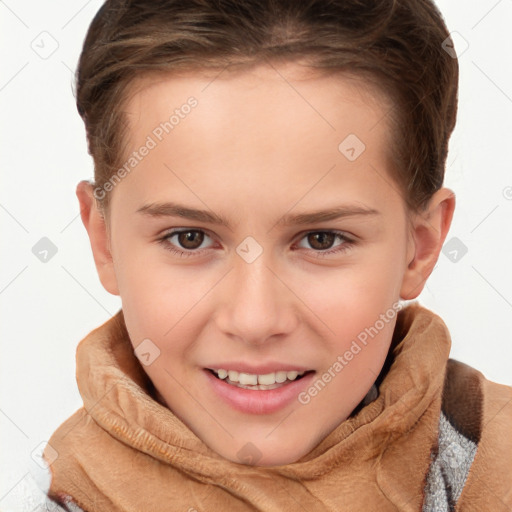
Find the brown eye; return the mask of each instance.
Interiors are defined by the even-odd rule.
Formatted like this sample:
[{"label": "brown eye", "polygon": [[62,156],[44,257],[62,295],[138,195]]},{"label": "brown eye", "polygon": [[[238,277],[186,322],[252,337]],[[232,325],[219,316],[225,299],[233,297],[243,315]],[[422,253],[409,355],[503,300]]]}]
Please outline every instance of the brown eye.
[{"label": "brown eye", "polygon": [[329,232],[317,232],[315,233],[310,233],[307,237],[308,242],[313,249],[320,250],[325,250],[331,248],[336,238],[336,234]]},{"label": "brown eye", "polygon": [[[190,257],[203,255],[213,248],[213,244],[210,236],[202,230],[198,229],[183,229],[169,232],[157,240],[162,244],[165,249],[180,257]],[[204,246],[203,243],[206,239],[210,239],[210,245]]]},{"label": "brown eye", "polygon": [[177,235],[179,244],[186,249],[196,249],[200,247],[204,239],[204,233],[200,231],[195,231],[191,230],[189,231],[185,231],[178,233],[174,233]]},{"label": "brown eye", "polygon": [[329,231],[311,231],[304,234],[299,244],[300,247],[308,250],[308,253],[316,257],[321,258],[339,255],[354,247],[355,243],[354,240],[346,236],[344,232],[333,231]]}]

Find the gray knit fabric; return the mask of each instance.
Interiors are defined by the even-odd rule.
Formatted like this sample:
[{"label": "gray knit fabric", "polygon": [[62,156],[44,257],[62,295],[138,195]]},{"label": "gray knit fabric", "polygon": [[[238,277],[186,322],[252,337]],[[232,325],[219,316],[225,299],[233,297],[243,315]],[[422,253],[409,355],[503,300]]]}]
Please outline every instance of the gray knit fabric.
[{"label": "gray knit fabric", "polygon": [[425,499],[422,512],[451,512],[460,496],[477,449],[477,445],[455,429],[445,415],[441,412],[439,424],[439,449],[431,464],[425,489]]}]

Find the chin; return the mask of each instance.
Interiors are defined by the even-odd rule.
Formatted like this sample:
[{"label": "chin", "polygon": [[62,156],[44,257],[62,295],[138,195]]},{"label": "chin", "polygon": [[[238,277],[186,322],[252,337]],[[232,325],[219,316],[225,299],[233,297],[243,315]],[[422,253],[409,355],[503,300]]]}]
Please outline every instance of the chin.
[{"label": "chin", "polygon": [[297,451],[297,446],[291,447],[287,450],[282,447],[267,443],[267,447],[261,448],[264,443],[256,439],[254,442],[248,441],[239,449],[235,451],[230,450],[226,452],[210,447],[215,451],[228,460],[235,463],[251,466],[264,467],[282,466],[296,462],[310,450],[309,446],[306,452],[301,451]]}]

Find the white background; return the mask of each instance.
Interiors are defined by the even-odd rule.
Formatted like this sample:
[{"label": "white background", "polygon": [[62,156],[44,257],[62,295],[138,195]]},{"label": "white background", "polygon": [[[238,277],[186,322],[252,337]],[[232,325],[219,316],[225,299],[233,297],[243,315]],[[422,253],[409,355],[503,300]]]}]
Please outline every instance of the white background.
[{"label": "white background", "polygon": [[[82,338],[120,309],[120,299],[106,293],[98,281],[86,232],[79,217],[75,188],[79,180],[93,177],[93,163],[87,152],[84,127],[77,113],[72,89],[73,74],[87,28],[102,2],[97,0],[82,1],[24,2],[0,1],[1,56],[0,93],[2,136],[0,167],[2,186],[0,192],[0,219],[2,238],[2,263],[0,267],[0,302],[2,321],[0,372],[0,452],[1,456],[0,507],[9,502],[11,491],[26,474],[31,452],[82,404],[75,383],[75,348]],[[456,191],[457,207],[448,240],[457,236],[469,251],[455,263],[443,254],[419,301],[445,319],[452,336],[452,357],[479,369],[491,380],[512,385],[512,346],[512,64],[509,50],[512,46],[512,0],[477,0],[467,1],[438,0],[438,4],[450,31],[461,34],[453,38],[459,55],[460,79],[458,122],[450,143],[445,185]],[[59,251],[44,264],[31,251],[41,237],[48,237]],[[44,36],[46,50],[58,44],[55,53],[43,59],[34,50]]]}]

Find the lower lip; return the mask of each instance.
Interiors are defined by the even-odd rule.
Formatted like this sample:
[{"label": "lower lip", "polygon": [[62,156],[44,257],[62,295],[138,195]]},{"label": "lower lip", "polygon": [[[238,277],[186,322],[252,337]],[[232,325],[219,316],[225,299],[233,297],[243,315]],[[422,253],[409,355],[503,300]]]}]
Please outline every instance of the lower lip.
[{"label": "lower lip", "polygon": [[313,379],[315,372],[308,373],[298,380],[292,381],[281,387],[269,390],[253,390],[236,387],[216,377],[208,370],[204,370],[211,385],[216,394],[233,408],[244,413],[255,414],[270,414],[280,410],[293,402],[304,389],[308,387]]}]

